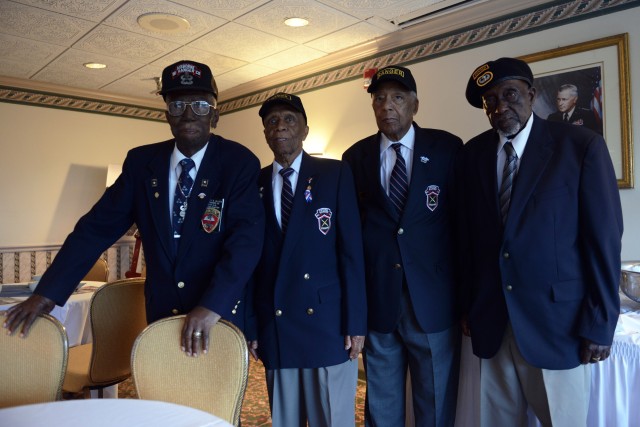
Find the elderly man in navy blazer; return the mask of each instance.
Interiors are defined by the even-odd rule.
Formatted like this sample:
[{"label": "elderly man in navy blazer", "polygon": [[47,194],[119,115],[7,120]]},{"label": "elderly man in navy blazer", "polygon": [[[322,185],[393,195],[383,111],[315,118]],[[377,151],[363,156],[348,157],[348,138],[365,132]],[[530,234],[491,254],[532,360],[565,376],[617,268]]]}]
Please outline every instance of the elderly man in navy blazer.
[{"label": "elderly man in navy blazer", "polygon": [[464,147],[460,165],[461,211],[461,242],[465,245],[463,293],[464,332],[471,336],[474,353],[481,358],[481,394],[480,417],[482,426],[525,426],[528,404],[544,426],[569,427],[586,425],[590,386],[590,365],[608,357],[619,313],[620,252],[623,223],[616,177],[606,144],[601,136],[585,128],[544,120],[531,112],[536,95],[531,69],[524,61],[511,58],[502,58],[482,64],[474,71],[467,84],[466,97],[471,106],[483,109],[493,128],[471,139]]},{"label": "elderly man in navy blazer", "polygon": [[235,322],[245,317],[239,314],[244,288],[259,258],[264,232],[264,215],[256,185],[260,162],[249,150],[237,143],[211,133],[218,123],[217,88],[210,69],[207,65],[191,61],[180,61],[165,68],[162,74],[162,94],[167,106],[166,118],[175,139],[131,149],[124,162],[122,173],[87,214],[81,218],[39,283],[33,295],[23,303],[13,307],[8,312],[4,326],[14,333],[22,325],[22,333],[26,334],[37,314],[50,311],[55,304],[63,305],[98,257],[135,223],[141,234],[147,269],[145,290],[147,318],[149,322],[177,314],[186,314],[180,345],[187,354],[194,356],[209,349],[209,329],[222,317]]},{"label": "elderly man in navy blazer", "polygon": [[419,108],[415,81],[409,69],[397,66],[381,68],[374,76],[368,89],[379,132],[358,142],[346,151],[343,157],[353,170],[361,215],[365,253],[369,331],[363,352],[367,379],[367,393],[365,415],[366,426],[405,426],[405,383],[409,367],[416,426],[453,426],[457,394],[460,335],[455,301],[454,258],[453,184],[454,160],[463,142],[459,138],[442,130],[421,128],[412,121]]},{"label": "elderly man in navy blazer", "polygon": [[261,170],[259,184],[266,216],[266,228],[263,252],[252,283],[253,304],[246,310],[255,310],[255,316],[246,324],[251,353],[265,364],[273,426],[328,427],[352,427],[355,422],[355,398],[358,368],[357,358],[362,348],[366,331],[366,305],[363,252],[359,218],[352,175],[348,165],[339,161],[312,157],[303,151],[302,145],[309,131],[306,113],[299,97],[285,93],[277,93],[265,101],[259,111],[263,123],[266,140],[275,157],[274,163]]}]

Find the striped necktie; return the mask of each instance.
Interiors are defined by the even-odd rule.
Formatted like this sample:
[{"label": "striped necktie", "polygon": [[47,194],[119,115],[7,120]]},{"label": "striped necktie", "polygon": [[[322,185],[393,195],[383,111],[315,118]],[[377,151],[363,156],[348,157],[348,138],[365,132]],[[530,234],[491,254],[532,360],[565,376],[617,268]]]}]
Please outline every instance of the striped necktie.
[{"label": "striped necktie", "polygon": [[389,186],[389,197],[400,214],[403,212],[408,192],[408,182],[406,164],[401,152],[402,143],[395,143],[390,146],[396,151],[396,160],[390,175]]},{"label": "striped necktie", "polygon": [[511,194],[513,185],[517,170],[517,163],[518,157],[512,144],[511,141],[507,141],[504,145],[506,156],[505,162],[503,170],[502,181],[499,193],[499,199],[502,222],[505,223],[510,205]]},{"label": "striped necktie", "polygon": [[294,172],[294,168],[289,167],[288,168],[282,169],[279,172],[283,179],[283,183],[281,195],[281,228],[283,233],[285,233],[292,207],[293,201],[293,192],[291,182],[289,176]]}]

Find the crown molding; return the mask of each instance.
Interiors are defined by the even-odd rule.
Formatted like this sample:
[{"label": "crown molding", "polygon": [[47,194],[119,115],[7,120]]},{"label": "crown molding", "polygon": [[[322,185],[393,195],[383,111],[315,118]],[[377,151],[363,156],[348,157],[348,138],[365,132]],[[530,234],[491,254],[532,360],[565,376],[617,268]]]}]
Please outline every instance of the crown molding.
[{"label": "crown molding", "polygon": [[124,96],[102,92],[30,80],[0,76],[0,101],[36,106],[47,107],[103,114],[155,121],[165,121],[165,108],[163,103],[160,99],[156,102],[145,99]]}]

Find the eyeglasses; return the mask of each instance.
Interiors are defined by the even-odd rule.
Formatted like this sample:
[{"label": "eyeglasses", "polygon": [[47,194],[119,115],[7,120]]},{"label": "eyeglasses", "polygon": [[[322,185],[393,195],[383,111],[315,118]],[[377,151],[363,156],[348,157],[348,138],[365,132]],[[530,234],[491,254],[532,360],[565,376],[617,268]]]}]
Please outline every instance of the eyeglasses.
[{"label": "eyeglasses", "polygon": [[190,106],[194,114],[201,116],[207,115],[210,111],[210,107],[216,108],[216,104],[210,104],[206,101],[195,101],[191,102],[177,101],[172,101],[167,104],[168,115],[179,117],[185,112],[187,106]]}]

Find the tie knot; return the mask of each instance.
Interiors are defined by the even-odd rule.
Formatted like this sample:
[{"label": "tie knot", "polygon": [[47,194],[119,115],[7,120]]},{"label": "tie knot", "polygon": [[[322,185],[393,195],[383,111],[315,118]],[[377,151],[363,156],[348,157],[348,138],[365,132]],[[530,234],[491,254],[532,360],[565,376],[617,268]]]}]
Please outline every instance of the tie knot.
[{"label": "tie knot", "polygon": [[290,167],[279,170],[279,174],[284,178],[289,178],[289,177],[294,171],[294,169]]},{"label": "tie knot", "polygon": [[508,158],[510,158],[516,155],[516,153],[511,141],[507,141],[504,145],[504,147],[503,147]]},{"label": "tie knot", "polygon": [[390,146],[395,150],[395,151],[398,156],[402,155],[401,154],[402,143],[395,143]]},{"label": "tie knot", "polygon": [[179,163],[182,169],[182,173],[188,173],[194,166],[195,168],[195,163],[192,159],[188,158],[183,158]]}]

